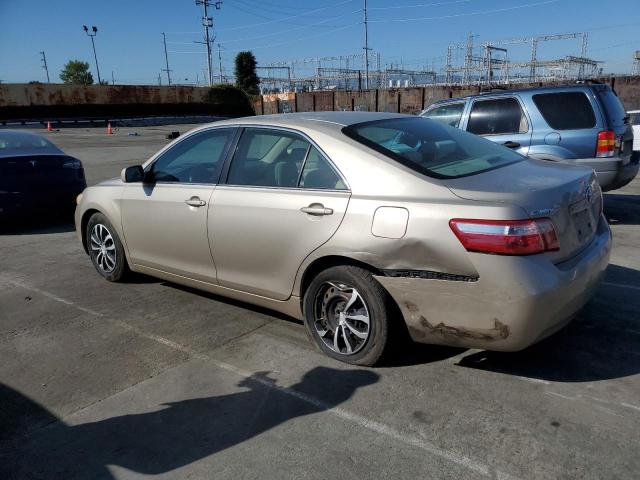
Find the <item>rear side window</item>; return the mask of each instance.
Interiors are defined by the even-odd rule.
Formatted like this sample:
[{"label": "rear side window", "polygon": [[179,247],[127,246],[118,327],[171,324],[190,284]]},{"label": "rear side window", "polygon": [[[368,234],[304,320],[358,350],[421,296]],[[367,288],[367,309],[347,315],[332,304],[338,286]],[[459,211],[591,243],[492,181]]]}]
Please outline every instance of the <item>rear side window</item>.
[{"label": "rear side window", "polygon": [[382,120],[351,125],[343,129],[343,133],[357,141],[381,153],[415,171],[436,178],[453,178],[471,175],[495,169],[523,160],[523,156],[488,140],[425,118],[415,117]]},{"label": "rear side window", "polygon": [[315,189],[326,189],[343,190],[347,188],[341,178],[322,155],[315,147],[312,147],[306,160],[300,181],[299,187]]},{"label": "rear side window", "polygon": [[537,94],[533,95],[533,100],[536,106],[549,126],[556,130],[568,130],[593,128],[596,124],[595,116],[590,102],[586,95],[582,92],[561,92],[553,93]]},{"label": "rear side window", "polygon": [[500,98],[502,99],[479,100],[474,102],[471,110],[467,128],[468,131],[477,135],[494,135],[503,134],[526,133],[528,129],[528,124],[526,118],[518,101],[514,98]]},{"label": "rear side window", "polygon": [[423,116],[435,120],[453,127],[458,127],[465,105],[464,103],[453,103],[441,106],[440,106],[426,112]]},{"label": "rear side window", "polygon": [[625,124],[626,113],[621,102],[617,96],[610,88],[608,88],[601,90],[597,90],[599,97],[605,108],[607,118],[608,118],[611,124],[610,127],[618,127]]}]

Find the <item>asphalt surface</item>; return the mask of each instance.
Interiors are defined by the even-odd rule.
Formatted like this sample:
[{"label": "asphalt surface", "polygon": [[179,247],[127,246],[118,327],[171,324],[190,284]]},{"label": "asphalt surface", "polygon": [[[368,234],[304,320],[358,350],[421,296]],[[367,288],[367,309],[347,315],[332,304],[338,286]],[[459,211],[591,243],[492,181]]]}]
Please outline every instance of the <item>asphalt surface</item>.
[{"label": "asphalt surface", "polygon": [[[614,233],[614,249],[607,277],[590,303],[566,329],[524,352],[510,354],[417,345],[403,349],[387,364],[375,369],[354,368],[331,360],[312,349],[300,323],[268,311],[142,276],[123,284],[110,284],[97,275],[68,222],[42,213],[19,225],[3,225],[0,237],[0,479],[24,479],[235,478],[449,478],[453,479],[504,478],[636,478],[640,469],[640,295],[640,179],[622,190],[606,196],[606,212]],[[123,129],[108,137],[101,129],[71,129],[47,134],[48,138],[84,162],[89,184],[118,175],[123,166],[139,163],[166,143],[165,133],[172,130],[187,131],[187,125]]]}]

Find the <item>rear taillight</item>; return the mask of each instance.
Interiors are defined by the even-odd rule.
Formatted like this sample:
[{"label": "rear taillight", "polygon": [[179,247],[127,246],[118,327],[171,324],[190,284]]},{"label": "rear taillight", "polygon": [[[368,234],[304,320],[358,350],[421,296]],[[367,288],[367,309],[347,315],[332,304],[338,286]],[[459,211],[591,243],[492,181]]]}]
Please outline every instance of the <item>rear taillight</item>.
[{"label": "rear taillight", "polygon": [[62,165],[63,168],[78,170],[82,168],[82,164],[79,160],[70,157],[64,161]]},{"label": "rear taillight", "polygon": [[596,149],[596,157],[612,157],[615,155],[616,139],[615,132],[611,131],[602,131],[598,133],[598,137]]},{"label": "rear taillight", "polygon": [[504,221],[494,220],[462,219],[452,219],[449,223],[452,230],[467,251],[507,255],[528,255],[559,250],[559,242],[552,221],[547,218],[525,220],[508,220]]}]

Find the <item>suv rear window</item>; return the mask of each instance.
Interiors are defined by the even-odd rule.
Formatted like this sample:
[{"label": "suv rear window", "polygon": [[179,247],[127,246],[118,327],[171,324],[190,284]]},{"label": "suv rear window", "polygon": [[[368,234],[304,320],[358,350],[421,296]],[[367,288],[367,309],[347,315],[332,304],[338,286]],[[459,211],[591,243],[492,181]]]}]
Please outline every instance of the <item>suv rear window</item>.
[{"label": "suv rear window", "polygon": [[616,94],[609,88],[597,90],[599,97],[605,108],[607,118],[608,118],[611,123],[610,127],[618,127],[625,124],[626,113],[620,100]]},{"label": "suv rear window", "polygon": [[592,106],[586,95],[582,92],[559,92],[551,93],[537,94],[533,95],[533,101],[547,123],[552,128],[558,130],[568,130],[592,128],[596,125],[596,121]]},{"label": "suv rear window", "polygon": [[455,128],[447,126],[435,121],[420,117],[381,120],[356,124],[344,128],[343,133],[353,139],[377,151],[417,172],[436,178],[454,178],[476,174],[508,165],[523,160],[523,156],[493,142]]}]

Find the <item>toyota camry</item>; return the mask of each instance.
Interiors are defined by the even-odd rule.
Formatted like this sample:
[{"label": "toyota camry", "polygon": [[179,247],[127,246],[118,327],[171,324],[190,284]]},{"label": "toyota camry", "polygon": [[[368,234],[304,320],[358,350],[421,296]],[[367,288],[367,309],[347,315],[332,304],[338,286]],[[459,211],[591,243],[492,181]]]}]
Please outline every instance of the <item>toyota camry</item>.
[{"label": "toyota camry", "polygon": [[75,216],[78,235],[98,273],[110,281],[118,281],[134,271],[269,308],[303,320],[311,340],[325,354],[350,364],[374,365],[393,341],[395,332],[407,332],[416,342],[507,351],[519,350],[556,332],[588,301],[607,266],[611,247],[611,233],[602,212],[603,196],[592,169],[527,158],[500,145],[425,118],[385,113],[347,112],[318,112],[231,119],[200,127],[169,144],[146,162],[124,169],[120,177],[86,189],[79,198]]}]

